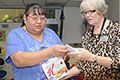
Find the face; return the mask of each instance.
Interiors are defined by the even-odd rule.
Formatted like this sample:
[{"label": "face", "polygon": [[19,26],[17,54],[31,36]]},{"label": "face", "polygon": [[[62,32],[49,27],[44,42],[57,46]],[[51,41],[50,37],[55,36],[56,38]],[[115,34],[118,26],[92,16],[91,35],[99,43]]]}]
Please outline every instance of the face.
[{"label": "face", "polygon": [[80,13],[84,16],[85,20],[86,18],[89,24],[94,26],[100,22],[99,20],[102,18],[102,15],[97,12],[97,10],[93,9],[88,9],[90,10],[85,9]]},{"label": "face", "polygon": [[39,14],[33,15],[33,13],[30,13],[28,16],[24,15],[24,21],[26,25],[25,25],[29,33],[34,34],[41,34],[43,29],[44,29],[46,21],[45,15],[37,15]]}]

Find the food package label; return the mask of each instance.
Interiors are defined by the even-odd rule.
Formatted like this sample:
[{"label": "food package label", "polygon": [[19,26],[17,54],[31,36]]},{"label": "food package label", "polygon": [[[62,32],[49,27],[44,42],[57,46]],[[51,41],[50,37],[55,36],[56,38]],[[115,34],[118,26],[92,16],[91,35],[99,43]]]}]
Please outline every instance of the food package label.
[{"label": "food package label", "polygon": [[65,63],[62,57],[58,57],[60,58],[57,57],[49,59],[46,63],[42,64],[42,66],[43,70],[46,75],[48,79],[49,80],[58,80],[69,74],[69,72]]}]

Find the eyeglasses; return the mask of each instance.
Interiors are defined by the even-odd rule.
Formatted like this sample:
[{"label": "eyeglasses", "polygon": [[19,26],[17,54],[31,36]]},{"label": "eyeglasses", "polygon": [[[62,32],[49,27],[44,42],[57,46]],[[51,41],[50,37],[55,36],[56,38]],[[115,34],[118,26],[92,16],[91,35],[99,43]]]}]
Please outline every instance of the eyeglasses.
[{"label": "eyeglasses", "polygon": [[29,17],[34,21],[38,21],[40,18],[41,21],[45,20],[45,17],[39,17],[41,18],[37,17],[27,16]]},{"label": "eyeglasses", "polygon": [[83,10],[81,13],[82,15],[86,16],[88,12],[89,15],[91,15],[97,11],[95,10],[91,10],[84,12]]}]

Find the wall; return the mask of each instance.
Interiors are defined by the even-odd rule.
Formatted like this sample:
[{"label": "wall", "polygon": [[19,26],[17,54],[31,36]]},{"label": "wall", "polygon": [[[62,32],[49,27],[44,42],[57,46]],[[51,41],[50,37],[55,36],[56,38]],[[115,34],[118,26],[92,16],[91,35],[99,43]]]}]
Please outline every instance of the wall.
[{"label": "wall", "polygon": [[119,24],[120,22],[120,0],[119,1]]},{"label": "wall", "polygon": [[119,3],[120,0],[110,0],[108,4],[108,10],[107,17],[112,20],[115,21],[119,21],[120,17],[119,14],[120,16],[120,10],[119,6],[120,2]]},{"label": "wall", "polygon": [[64,22],[63,35],[62,39],[63,37],[63,42],[66,43],[80,43],[81,42],[82,32],[82,26],[83,28],[82,23],[83,19],[80,14],[80,8],[78,7],[65,7],[64,10],[65,19]]}]

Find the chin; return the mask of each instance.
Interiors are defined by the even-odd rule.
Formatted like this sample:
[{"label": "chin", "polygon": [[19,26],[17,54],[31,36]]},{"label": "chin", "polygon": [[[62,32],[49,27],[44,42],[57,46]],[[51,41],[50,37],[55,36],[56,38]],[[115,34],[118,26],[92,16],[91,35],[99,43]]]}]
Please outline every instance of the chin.
[{"label": "chin", "polygon": [[92,23],[88,22],[90,26],[91,24],[92,26]]},{"label": "chin", "polygon": [[89,25],[93,25],[93,22],[89,21],[89,23],[88,21]]}]

